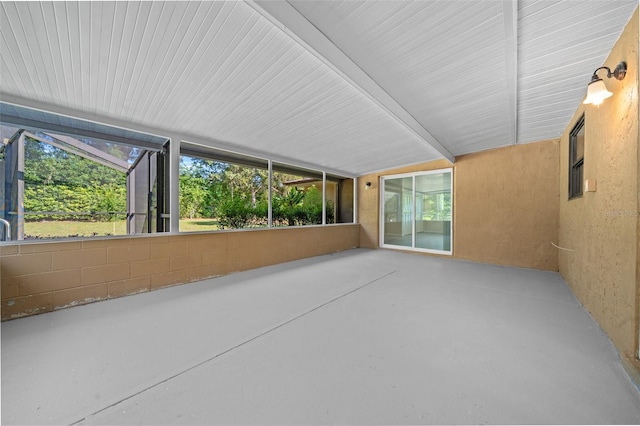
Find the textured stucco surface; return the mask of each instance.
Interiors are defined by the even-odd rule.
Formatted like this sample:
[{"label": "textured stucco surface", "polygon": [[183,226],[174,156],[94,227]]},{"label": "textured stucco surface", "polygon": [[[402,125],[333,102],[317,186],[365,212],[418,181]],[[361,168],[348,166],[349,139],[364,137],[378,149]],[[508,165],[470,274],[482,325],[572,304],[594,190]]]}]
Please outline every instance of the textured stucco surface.
[{"label": "textured stucco surface", "polygon": [[[557,271],[557,253],[551,242],[557,242],[559,196],[557,186],[559,172],[558,161],[559,140],[550,140],[536,143],[506,147],[457,157],[453,166],[446,161],[436,161],[364,176],[359,179],[359,219],[361,224],[360,247],[373,248],[379,246],[379,182],[381,176],[454,167],[454,192],[453,257],[488,263]],[[372,182],[372,188],[364,189],[365,182]]]},{"label": "textured stucco surface", "polygon": [[[559,251],[559,270],[583,305],[596,319],[622,353],[628,356],[637,355],[638,343],[638,169],[638,67],[638,9],[603,64],[613,69],[623,59],[629,66],[625,80],[606,79],[606,86],[614,94],[599,107],[580,105],[562,136],[560,150],[560,220],[559,237],[560,245],[574,251]],[[568,200],[568,163],[569,133],[583,113],[585,114],[585,140],[584,179],[597,181],[597,192],[589,192],[578,198]]]},{"label": "textured stucco surface", "polygon": [[457,258],[505,265],[557,271],[557,252],[550,242],[557,242],[559,193],[555,188],[559,173],[558,162],[558,139],[536,143],[514,146],[463,156],[456,158],[456,222],[454,243]]}]

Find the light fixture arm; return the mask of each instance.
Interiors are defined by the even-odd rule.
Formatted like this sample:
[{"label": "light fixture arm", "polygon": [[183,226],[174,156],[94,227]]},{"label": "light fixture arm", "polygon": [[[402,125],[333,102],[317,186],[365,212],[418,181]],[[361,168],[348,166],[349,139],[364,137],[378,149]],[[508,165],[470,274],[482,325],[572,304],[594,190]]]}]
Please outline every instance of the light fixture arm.
[{"label": "light fixture arm", "polygon": [[598,77],[597,72],[603,69],[607,69],[607,78],[615,77],[618,80],[623,80],[626,74],[627,68],[627,62],[621,61],[612,72],[610,68],[605,66],[597,68],[594,72],[587,88],[587,95],[582,104],[592,104],[598,106],[602,103],[604,99],[611,97],[614,94],[608,91],[602,79]]},{"label": "light fixture arm", "polygon": [[600,79],[597,75],[597,72],[602,69],[606,69],[608,78],[614,77],[618,80],[623,80],[626,74],[627,68],[626,62],[622,61],[616,67],[612,73],[611,69],[609,67],[603,66],[596,69],[593,74],[591,81],[596,81]]}]

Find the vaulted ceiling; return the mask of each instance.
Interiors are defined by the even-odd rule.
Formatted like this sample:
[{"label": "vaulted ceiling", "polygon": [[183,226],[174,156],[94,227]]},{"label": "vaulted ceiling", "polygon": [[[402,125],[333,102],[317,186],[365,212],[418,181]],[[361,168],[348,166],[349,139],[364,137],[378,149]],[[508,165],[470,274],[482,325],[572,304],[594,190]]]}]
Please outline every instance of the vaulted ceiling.
[{"label": "vaulted ceiling", "polygon": [[585,93],[591,73],[602,64],[638,4],[637,0],[503,0],[343,1],[172,2],[2,2],[0,28],[0,101],[96,122],[270,158],[353,176],[375,171],[504,146],[559,137]]}]

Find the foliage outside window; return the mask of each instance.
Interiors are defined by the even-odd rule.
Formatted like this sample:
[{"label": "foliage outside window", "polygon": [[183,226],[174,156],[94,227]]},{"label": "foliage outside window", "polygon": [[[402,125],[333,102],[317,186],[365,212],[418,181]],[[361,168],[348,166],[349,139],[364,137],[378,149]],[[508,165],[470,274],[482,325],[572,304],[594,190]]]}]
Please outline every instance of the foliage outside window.
[{"label": "foliage outside window", "polygon": [[[36,139],[29,136],[24,136],[24,239],[33,239],[126,234],[126,174],[59,148],[45,141],[55,142],[53,137],[45,133],[34,132]],[[77,138],[78,141],[103,151],[126,162],[131,154],[135,155],[130,148],[84,138]]]},{"label": "foliage outside window", "polygon": [[150,232],[162,232],[164,222],[156,219],[165,215],[164,194],[159,193],[163,186],[164,170],[160,163],[164,159],[163,149],[166,139],[122,130],[115,131],[107,126],[96,124],[87,129],[88,124],[68,117],[73,124],[62,126],[53,123],[56,115],[41,113],[46,121],[39,122],[34,129],[17,127],[10,121],[21,118],[10,116],[0,127],[0,202],[0,217],[10,224],[11,235],[2,235],[7,239],[13,240],[120,235]]},{"label": "foliage outside window", "polygon": [[[12,107],[16,117],[6,115],[0,130],[0,198],[4,201],[0,210],[0,217],[10,222],[12,235],[1,234],[2,238],[15,239],[55,238],[120,235],[167,231],[169,227],[169,181],[174,178],[169,172],[168,140],[159,136],[149,135],[69,118],[74,123],[63,128],[56,124],[56,114],[43,113],[43,121],[34,129],[15,127],[13,120],[29,113],[25,108]],[[179,175],[179,210],[181,231],[297,226],[353,222],[353,198],[355,191],[353,180],[285,164],[272,163],[267,160],[182,142]],[[269,164],[272,164],[272,181],[269,183]]]},{"label": "foliage outside window", "polygon": [[422,198],[422,220],[439,221],[451,221],[451,192],[443,192],[439,193],[433,193],[421,194]]},{"label": "foliage outside window", "polygon": [[[195,155],[182,155],[180,165],[180,201],[181,231],[200,231],[220,229],[258,228],[268,226],[269,210],[269,194],[268,169],[264,168],[199,157]],[[272,226],[299,226],[322,223],[322,178],[313,177],[313,171],[308,175],[297,174],[290,168],[276,166],[272,176]],[[326,222],[332,224],[335,220],[335,202],[329,199],[326,203]],[[336,191],[336,184],[331,182],[330,186]]]},{"label": "foliage outside window", "polygon": [[230,228],[239,228],[262,227],[267,226],[266,213],[266,208],[268,200],[268,170],[263,168],[246,166],[192,156],[182,155],[180,163],[180,205],[181,231],[200,231]]},{"label": "foliage outside window", "polygon": [[[273,174],[273,226],[299,226],[321,224],[323,215],[322,209],[323,185],[322,175],[312,171],[302,171],[294,174],[295,170],[281,169],[284,171],[278,171],[278,165],[274,165],[276,170]],[[335,183],[327,181],[326,223],[335,223],[335,197],[331,198],[335,190]]]},{"label": "foliage outside window", "polygon": [[[36,221],[56,221],[75,220],[78,212],[84,212],[85,220],[98,221],[124,221],[126,213],[126,178],[125,174],[30,138],[25,137],[25,169],[24,174],[25,188],[25,213],[27,224]],[[113,148],[112,153],[117,154],[117,150]]]}]

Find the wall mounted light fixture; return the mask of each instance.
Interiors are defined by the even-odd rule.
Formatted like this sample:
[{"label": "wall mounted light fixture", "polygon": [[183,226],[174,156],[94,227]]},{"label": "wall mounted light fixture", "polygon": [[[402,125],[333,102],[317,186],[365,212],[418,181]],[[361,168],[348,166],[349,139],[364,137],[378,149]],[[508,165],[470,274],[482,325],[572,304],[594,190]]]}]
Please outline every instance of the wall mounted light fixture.
[{"label": "wall mounted light fixture", "polygon": [[370,182],[366,182],[365,185],[365,189],[369,189],[372,185],[372,183]]},{"label": "wall mounted light fixture", "polygon": [[602,69],[606,69],[608,78],[614,77],[618,80],[623,80],[626,74],[627,69],[627,65],[624,61],[619,63],[613,71],[613,73],[609,67],[600,67],[595,70],[589,83],[586,98],[583,102],[583,104],[592,104],[599,106],[606,98],[611,97],[613,93],[609,92],[606,87],[603,80],[597,76],[597,72]]}]

